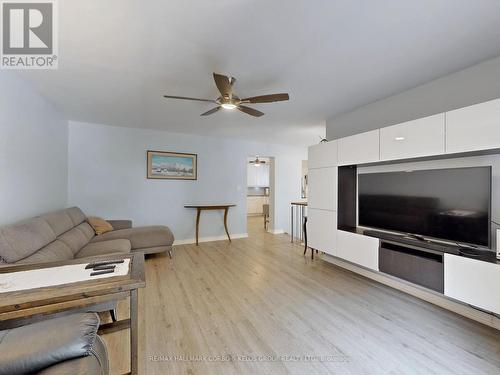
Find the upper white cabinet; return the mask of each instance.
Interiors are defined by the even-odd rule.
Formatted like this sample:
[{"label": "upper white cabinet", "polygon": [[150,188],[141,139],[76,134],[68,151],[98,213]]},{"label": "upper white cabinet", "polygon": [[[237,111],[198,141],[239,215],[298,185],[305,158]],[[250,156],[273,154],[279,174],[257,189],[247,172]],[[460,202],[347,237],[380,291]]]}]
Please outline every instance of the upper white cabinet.
[{"label": "upper white cabinet", "polygon": [[337,256],[353,263],[378,271],[379,267],[378,265],[379,239],[354,233],[338,230],[337,233]]},{"label": "upper white cabinet", "polygon": [[445,295],[475,306],[495,313],[500,315],[500,264],[491,263],[449,254],[444,254],[444,291]]},{"label": "upper white cabinet", "polygon": [[337,164],[338,143],[335,139],[335,141],[326,142],[315,145],[309,147],[308,152],[308,167],[309,169],[329,167],[336,166]]},{"label": "upper white cabinet", "polygon": [[308,208],[307,230],[308,238],[308,246],[312,248],[336,256],[337,213],[334,211],[321,210]]},{"label": "upper white cabinet", "polygon": [[338,140],[338,165],[350,165],[376,162],[380,160],[380,140],[379,138],[380,132],[379,128],[377,130],[366,132],[343,138]]},{"label": "upper white cabinet", "polygon": [[337,167],[329,167],[325,168],[310,169],[308,173],[309,175],[308,207],[313,208],[329,210],[337,210]]},{"label": "upper white cabinet", "polygon": [[500,148],[500,99],[495,100],[451,111],[446,113],[446,153],[452,153]]},{"label": "upper white cabinet", "polygon": [[445,154],[445,113],[440,114],[419,119],[380,129],[380,160],[392,160]]},{"label": "upper white cabinet", "polygon": [[247,165],[247,186],[254,187],[269,187],[269,164],[261,164],[258,168],[253,165]]}]

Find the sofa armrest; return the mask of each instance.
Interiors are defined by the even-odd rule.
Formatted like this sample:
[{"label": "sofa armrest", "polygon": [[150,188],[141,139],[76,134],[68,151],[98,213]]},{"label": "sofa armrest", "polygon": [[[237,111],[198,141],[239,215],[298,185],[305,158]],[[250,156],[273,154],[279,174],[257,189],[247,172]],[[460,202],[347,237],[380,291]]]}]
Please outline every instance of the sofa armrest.
[{"label": "sofa armrest", "polygon": [[8,330],[0,331],[0,375],[10,375],[30,373],[39,371],[49,366],[68,360],[89,355],[93,349],[100,321],[98,315],[94,313],[79,313],[47,320]]},{"label": "sofa armrest", "polygon": [[106,220],[110,223],[114,230],[127,229],[132,228],[132,220]]}]

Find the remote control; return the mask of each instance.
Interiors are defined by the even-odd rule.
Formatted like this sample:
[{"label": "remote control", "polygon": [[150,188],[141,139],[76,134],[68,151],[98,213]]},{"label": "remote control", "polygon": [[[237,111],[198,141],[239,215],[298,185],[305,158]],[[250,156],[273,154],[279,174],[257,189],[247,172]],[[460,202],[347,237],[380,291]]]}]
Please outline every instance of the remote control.
[{"label": "remote control", "polygon": [[115,264],[124,263],[124,261],[123,259],[119,259],[117,260],[106,260],[93,262],[86,265],[85,269],[95,268],[97,266]]}]

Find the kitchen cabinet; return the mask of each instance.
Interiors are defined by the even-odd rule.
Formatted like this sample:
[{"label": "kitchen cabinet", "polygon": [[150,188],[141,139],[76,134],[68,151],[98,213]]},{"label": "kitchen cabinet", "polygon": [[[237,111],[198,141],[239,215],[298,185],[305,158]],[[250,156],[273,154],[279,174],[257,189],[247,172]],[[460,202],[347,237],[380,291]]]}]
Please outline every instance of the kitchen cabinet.
[{"label": "kitchen cabinet", "polygon": [[337,214],[335,211],[331,211],[308,208],[307,230],[308,234],[308,246],[312,248],[332,255],[336,255],[336,245],[337,223]]},{"label": "kitchen cabinet", "polygon": [[438,155],[445,153],[445,115],[443,113],[436,115],[427,117],[380,129],[380,160],[393,160]]},{"label": "kitchen cabinet", "polygon": [[453,153],[493,149],[500,148],[500,99],[499,99],[447,112],[446,113],[446,153]]},{"label": "kitchen cabinet", "polygon": [[262,215],[263,213],[263,205],[265,204],[269,204],[269,197],[267,196],[247,196],[247,214],[250,215]]},{"label": "kitchen cabinet", "polygon": [[254,187],[269,187],[269,164],[265,164],[261,164],[258,168],[251,164],[248,165],[247,170],[247,186]]},{"label": "kitchen cabinet", "polygon": [[338,143],[335,139],[334,141],[326,142],[311,146],[308,149],[308,167],[309,169],[329,167],[336,166],[338,157]]},{"label": "kitchen cabinet", "polygon": [[375,162],[380,161],[380,129],[375,130],[339,139],[338,142],[338,165],[351,165]]},{"label": "kitchen cabinet", "polygon": [[444,292],[446,296],[459,300],[466,303],[495,313],[500,315],[500,264],[486,262],[460,256],[449,254],[444,254]]},{"label": "kitchen cabinet", "polygon": [[337,257],[338,257],[370,269],[378,271],[379,267],[378,265],[379,239],[354,233],[338,230],[337,235]]},{"label": "kitchen cabinet", "polygon": [[337,167],[330,167],[326,168],[309,169],[309,190],[308,207],[327,210],[337,210]]}]

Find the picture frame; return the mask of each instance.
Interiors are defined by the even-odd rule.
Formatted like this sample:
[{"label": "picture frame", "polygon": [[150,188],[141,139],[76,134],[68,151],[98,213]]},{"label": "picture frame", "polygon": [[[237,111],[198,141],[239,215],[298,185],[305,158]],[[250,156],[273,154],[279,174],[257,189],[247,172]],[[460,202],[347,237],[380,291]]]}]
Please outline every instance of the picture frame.
[{"label": "picture frame", "polygon": [[147,179],[186,180],[197,180],[197,154],[174,152],[147,150]]}]

